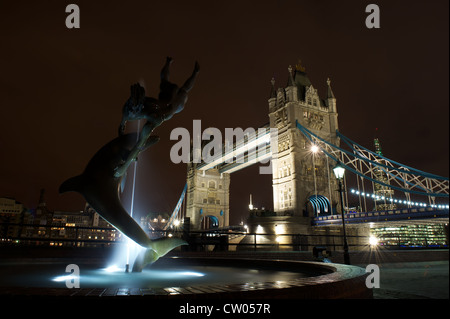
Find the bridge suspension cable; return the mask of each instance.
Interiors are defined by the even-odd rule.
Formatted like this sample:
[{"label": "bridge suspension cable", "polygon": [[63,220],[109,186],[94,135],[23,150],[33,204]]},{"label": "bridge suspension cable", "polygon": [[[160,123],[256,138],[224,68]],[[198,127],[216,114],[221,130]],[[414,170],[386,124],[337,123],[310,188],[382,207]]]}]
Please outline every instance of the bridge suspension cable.
[{"label": "bridge suspension cable", "polygon": [[181,195],[178,202],[173,211],[173,212],[168,221],[163,229],[163,230],[167,230],[168,229],[173,225],[175,220],[177,219],[178,215],[183,203],[187,189],[187,182],[184,187]]},{"label": "bridge suspension cable", "polygon": [[[367,149],[354,142],[337,131],[337,136],[350,147],[351,151],[346,150],[327,141],[313,133],[296,121],[296,126],[312,143],[320,148],[327,156],[336,161],[341,162],[344,167],[355,174],[375,183],[400,191],[410,194],[424,195],[433,198],[433,202],[435,197],[445,198],[449,198],[449,179],[447,178],[421,171],[391,160]],[[380,171],[384,173],[387,178],[385,182],[375,178]]]}]

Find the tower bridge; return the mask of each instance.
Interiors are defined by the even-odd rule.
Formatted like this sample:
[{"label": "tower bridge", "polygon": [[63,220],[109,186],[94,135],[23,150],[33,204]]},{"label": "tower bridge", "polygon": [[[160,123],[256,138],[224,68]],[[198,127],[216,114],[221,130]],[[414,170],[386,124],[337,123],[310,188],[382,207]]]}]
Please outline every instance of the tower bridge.
[{"label": "tower bridge", "polygon": [[[355,226],[349,230],[356,235],[367,234],[369,225],[414,220],[418,222],[431,221],[448,224],[449,179],[424,172],[388,159],[382,155],[380,143],[376,141],[377,153],[365,148],[341,134],[338,125],[337,100],[332,90],[331,82],[328,78],[325,97],[320,97],[317,90],[310,81],[304,69],[299,65],[292,69],[289,65],[287,87],[276,88],[274,78],[271,82],[271,90],[268,102],[269,123],[261,128],[248,131],[232,145],[225,145],[222,153],[202,163],[189,163],[188,167],[185,204],[186,208],[185,217],[190,217],[190,230],[229,227],[229,197],[230,177],[232,173],[261,162],[270,164],[260,168],[272,175],[274,217],[250,217],[248,226],[250,232],[280,233],[303,234],[313,234],[322,227],[330,227],[339,224],[342,208],[347,212],[347,224]],[[344,207],[339,203],[338,182],[332,171],[338,161],[351,173],[344,178],[344,184],[356,184],[358,191],[351,195],[356,199],[349,198],[349,191],[345,195]],[[414,205],[418,196],[426,199],[417,211]],[[352,202],[358,202],[356,212],[348,215]],[[370,193],[370,187],[374,194],[368,199],[360,195]],[[397,202],[394,196],[404,196],[404,201]],[[437,205],[440,200],[447,201],[447,205]],[[403,210],[396,207],[403,204],[407,207]]]}]

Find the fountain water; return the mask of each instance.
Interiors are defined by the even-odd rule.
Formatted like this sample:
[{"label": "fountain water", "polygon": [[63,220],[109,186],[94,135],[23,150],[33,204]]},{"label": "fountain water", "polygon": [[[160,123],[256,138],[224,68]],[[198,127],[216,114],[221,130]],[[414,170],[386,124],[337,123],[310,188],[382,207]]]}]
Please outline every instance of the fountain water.
[{"label": "fountain water", "polygon": [[[137,163],[137,159],[134,163],[133,171],[134,169],[133,175],[132,190],[131,199],[130,216],[133,217],[134,205],[135,194],[136,176],[138,161]],[[130,262],[130,246],[136,243],[133,242],[133,241],[128,238],[127,239],[127,246],[126,259],[125,272],[129,272]],[[137,123],[137,137],[136,142],[138,142],[139,138],[140,124],[140,120],[138,120]]]}]

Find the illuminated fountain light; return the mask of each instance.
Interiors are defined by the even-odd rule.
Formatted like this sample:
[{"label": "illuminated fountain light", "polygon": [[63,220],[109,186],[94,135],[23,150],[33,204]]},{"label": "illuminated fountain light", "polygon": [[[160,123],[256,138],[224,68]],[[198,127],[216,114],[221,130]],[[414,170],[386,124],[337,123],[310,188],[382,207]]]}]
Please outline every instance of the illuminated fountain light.
[{"label": "illuminated fountain light", "polygon": [[52,278],[52,281],[57,282],[65,282],[75,280],[79,278],[80,277],[72,274],[69,275],[63,275]]},{"label": "illuminated fountain light", "polygon": [[101,269],[107,272],[114,273],[118,269],[124,272],[126,271],[126,265],[128,264],[129,271],[131,271],[133,267],[134,262],[136,258],[145,248],[137,244],[132,240],[122,234],[124,241],[115,245],[113,254],[108,261],[108,267]]},{"label": "illuminated fountain light", "polygon": [[186,271],[184,272],[180,272],[172,273],[176,276],[187,276],[198,277],[202,277],[206,275],[203,273],[190,271]]},{"label": "illuminated fountain light", "polygon": [[121,268],[116,265],[111,265],[107,267],[102,269],[104,271],[109,273],[118,272],[124,272],[125,269],[123,268]]}]

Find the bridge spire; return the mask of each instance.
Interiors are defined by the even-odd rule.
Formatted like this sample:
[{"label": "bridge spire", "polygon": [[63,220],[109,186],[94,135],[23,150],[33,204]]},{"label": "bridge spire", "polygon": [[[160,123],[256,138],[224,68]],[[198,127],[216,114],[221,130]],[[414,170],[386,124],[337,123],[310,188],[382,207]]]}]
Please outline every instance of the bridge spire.
[{"label": "bridge spire", "polygon": [[275,78],[273,77],[272,77],[271,82],[271,87],[270,98],[276,98],[277,94],[276,96],[275,82]]},{"label": "bridge spire", "polygon": [[335,112],[337,112],[336,99],[331,87],[331,81],[328,77],[327,80],[327,89],[326,104],[330,110],[330,111]]},{"label": "bridge spire", "polygon": [[328,77],[327,79],[327,99],[335,99],[334,93],[333,92],[331,88],[331,81]]},{"label": "bridge spire", "polygon": [[294,75],[292,66],[290,64],[288,68],[288,74],[289,72],[287,86],[285,89],[285,92],[287,100],[287,102],[297,101],[298,99],[298,89],[294,79]]},{"label": "bridge spire", "polygon": [[293,75],[293,70],[291,65],[289,65],[288,70],[289,75],[288,80],[287,87],[293,86],[295,85]]},{"label": "bridge spire", "polygon": [[277,102],[277,91],[275,87],[275,79],[276,78],[272,77],[271,82],[271,89],[270,96],[268,100],[269,108],[269,112],[274,112],[276,108]]}]

